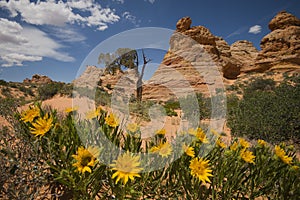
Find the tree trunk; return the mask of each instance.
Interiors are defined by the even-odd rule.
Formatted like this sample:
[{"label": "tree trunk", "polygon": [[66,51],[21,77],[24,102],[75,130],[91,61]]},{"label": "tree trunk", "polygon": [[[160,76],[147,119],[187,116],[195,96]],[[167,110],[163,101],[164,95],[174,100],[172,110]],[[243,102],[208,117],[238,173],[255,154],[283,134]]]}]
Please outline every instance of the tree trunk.
[{"label": "tree trunk", "polygon": [[143,82],[142,84],[142,81],[143,77],[145,68],[147,64],[147,63],[151,61],[150,59],[147,60],[143,50],[142,49],[143,59],[143,66],[141,72],[142,73],[138,76],[138,80],[136,85],[137,87],[137,101],[139,104],[142,100]]}]

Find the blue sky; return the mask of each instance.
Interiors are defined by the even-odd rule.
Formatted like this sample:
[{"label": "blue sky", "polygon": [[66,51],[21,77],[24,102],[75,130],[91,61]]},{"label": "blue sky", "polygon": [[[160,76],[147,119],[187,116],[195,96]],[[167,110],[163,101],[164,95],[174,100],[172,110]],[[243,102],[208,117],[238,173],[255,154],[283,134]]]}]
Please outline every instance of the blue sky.
[{"label": "blue sky", "polygon": [[[168,43],[168,34],[176,28],[176,21],[185,16],[190,16],[193,22],[192,26],[202,25],[208,28],[214,35],[222,37],[230,44],[238,40],[250,40],[259,50],[259,43],[263,36],[270,32],[267,26],[270,20],[281,10],[285,10],[300,18],[300,4],[298,0],[229,0],[225,1],[215,0],[133,0],[85,0],[81,1],[71,0],[57,1],[53,0],[45,1],[12,1],[0,0],[0,78],[9,81],[20,81],[35,74],[48,75],[52,80],[68,82],[72,81],[86,64],[97,65],[97,55],[102,52],[107,53],[109,49],[100,45],[106,42],[111,42],[126,31],[131,31],[135,29],[139,32],[147,31],[146,27],[154,27],[166,29],[160,38],[155,36],[157,43],[153,40],[149,40],[153,46],[145,51],[147,57],[151,58],[153,63],[149,65],[148,77],[152,73],[166,51],[155,48],[155,44],[164,43],[164,45]],[[152,37],[151,31],[147,37]],[[132,40],[128,42],[137,43]]]}]

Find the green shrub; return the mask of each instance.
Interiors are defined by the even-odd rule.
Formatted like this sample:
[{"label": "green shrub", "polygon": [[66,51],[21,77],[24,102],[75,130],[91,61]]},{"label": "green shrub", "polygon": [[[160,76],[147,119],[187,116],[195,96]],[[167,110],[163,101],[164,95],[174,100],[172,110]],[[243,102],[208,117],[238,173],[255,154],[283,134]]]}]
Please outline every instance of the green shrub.
[{"label": "green shrub", "polygon": [[255,78],[255,79],[251,81],[245,89],[246,94],[247,93],[252,93],[250,92],[261,90],[261,91],[274,90],[276,83],[273,79],[266,79],[259,77],[260,78]]},{"label": "green shrub", "polygon": [[10,88],[6,86],[4,87],[2,87],[1,90],[2,95],[6,97],[11,98],[12,97]]},{"label": "green shrub", "polygon": [[100,105],[104,106],[106,105],[110,105],[111,99],[111,95],[107,93],[108,92],[102,90],[101,88],[97,88],[95,94],[95,99],[96,105]]},{"label": "green shrub", "polygon": [[170,100],[168,101],[164,104],[165,111],[168,116],[177,116],[177,112],[176,114],[175,109],[180,109],[180,103],[177,101]]},{"label": "green shrub", "polygon": [[71,84],[64,84],[61,90],[62,91],[59,91],[60,94],[64,96],[71,97],[72,95],[73,89],[73,85]]},{"label": "green shrub", "polygon": [[[211,100],[213,99],[204,97],[202,93],[197,93],[196,96],[196,103],[194,98],[194,96],[189,95],[186,97],[179,100],[181,108],[182,109],[184,113],[184,117],[191,117],[196,116],[199,114],[200,119],[206,119],[210,118],[211,116]],[[198,121],[199,119],[195,119],[193,120]],[[199,110],[199,113],[195,113],[198,112]]]},{"label": "green shrub", "polygon": [[29,88],[22,86],[21,87],[20,85],[19,90],[25,93],[25,95],[27,95],[34,96],[34,95],[33,91]]},{"label": "green shrub", "polygon": [[0,79],[0,85],[4,86],[8,86],[8,82],[7,82],[4,80]]},{"label": "green shrub", "polygon": [[[271,142],[278,142],[293,139],[300,140],[300,108],[299,104],[300,94],[300,84],[294,82],[291,84],[287,83],[283,83],[276,87],[275,88],[272,80],[265,81],[259,80],[245,89],[246,91],[242,99],[240,100],[234,99],[230,99],[231,105],[228,106],[228,112],[229,116],[228,120],[228,124],[231,129],[233,135],[238,136],[246,136],[250,138],[261,138]],[[265,90],[270,84],[273,88],[273,90]],[[263,86],[258,85],[258,81],[264,83]]]},{"label": "green shrub", "polygon": [[64,83],[53,82],[51,83],[45,84],[39,87],[38,90],[39,99],[42,100],[50,99],[51,98],[60,92],[64,86]]}]

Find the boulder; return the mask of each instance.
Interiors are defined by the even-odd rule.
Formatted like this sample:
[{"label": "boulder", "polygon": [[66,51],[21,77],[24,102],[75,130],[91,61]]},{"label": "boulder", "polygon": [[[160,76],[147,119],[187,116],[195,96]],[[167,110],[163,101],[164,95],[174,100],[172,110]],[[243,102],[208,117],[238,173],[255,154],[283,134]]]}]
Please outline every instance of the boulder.
[{"label": "boulder", "polygon": [[87,66],[85,70],[77,79],[73,80],[73,83],[75,87],[85,87],[92,88],[96,87],[99,81],[101,76],[104,72],[104,70],[95,66]]},{"label": "boulder", "polygon": [[47,84],[53,82],[50,78],[44,75],[34,74],[36,75],[33,75],[31,79],[27,78],[23,80],[23,83],[27,83],[42,84]]},{"label": "boulder", "polygon": [[295,16],[290,13],[289,13],[285,11],[281,11],[271,20],[268,26],[271,31],[273,31],[279,29],[283,29],[287,28],[291,26],[300,26],[300,20]]},{"label": "boulder", "polygon": [[268,34],[262,39],[260,44],[261,50],[258,55],[255,62],[256,67],[255,69],[256,71],[279,70],[284,70],[285,66],[289,69],[299,69],[300,63],[300,20],[291,14],[286,12],[280,12],[273,18],[269,24],[270,29],[272,32]]},{"label": "boulder", "polygon": [[181,18],[177,23],[176,26],[177,31],[182,32],[182,31],[186,31],[186,30],[190,29],[190,24],[191,26],[192,21],[190,17],[185,17]]}]

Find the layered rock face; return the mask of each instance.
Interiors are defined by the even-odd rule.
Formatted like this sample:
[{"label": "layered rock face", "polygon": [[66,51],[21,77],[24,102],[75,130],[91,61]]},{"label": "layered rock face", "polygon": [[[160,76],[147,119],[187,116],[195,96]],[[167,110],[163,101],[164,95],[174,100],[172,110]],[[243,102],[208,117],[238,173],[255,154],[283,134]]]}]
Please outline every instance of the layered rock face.
[{"label": "layered rock face", "polygon": [[170,47],[161,64],[151,79],[147,83],[145,87],[144,97],[147,99],[161,100],[167,99],[172,96],[178,97],[192,93],[202,93],[206,95],[212,95],[217,88],[223,88],[223,77],[231,79],[236,79],[240,72],[241,63],[234,59],[231,54],[231,49],[227,42],[221,38],[215,36],[206,28],[202,26],[190,26],[192,22],[191,17],[184,17],[177,22],[176,26],[176,30],[170,39]]},{"label": "layered rock face", "polygon": [[36,75],[33,75],[31,79],[26,78],[26,79],[23,80],[23,83],[27,83],[42,84],[47,84],[53,82],[49,77],[42,75],[34,74]]},{"label": "layered rock face", "polygon": [[166,100],[172,98],[179,98],[186,95],[200,92],[205,94],[209,94],[214,91],[213,87],[215,87],[221,80],[222,75],[220,75],[220,57],[216,42],[217,38],[205,27],[201,26],[190,27],[191,23],[191,19],[188,16],[179,20],[176,25],[177,29],[171,37],[170,40],[170,47],[161,64],[150,80],[145,83],[144,91],[143,95],[145,99],[160,100]]},{"label": "layered rock face", "polygon": [[258,54],[258,50],[254,47],[253,43],[250,42],[246,40],[241,40],[234,43],[230,46],[230,50],[232,58],[233,61],[237,63],[241,66],[240,71],[242,73],[252,68],[254,64],[254,60],[255,60]]},{"label": "layered rock face", "polygon": [[261,50],[258,55],[255,63],[256,67],[253,71],[260,71],[260,72],[268,70],[280,70],[295,69],[299,68],[300,62],[300,20],[296,17],[289,13],[284,11],[279,13],[273,18],[269,24],[269,27],[272,32],[267,35],[262,39],[260,44]]},{"label": "layered rock face", "polygon": [[96,86],[104,72],[103,69],[99,68],[98,68],[95,66],[87,66],[84,72],[78,78],[73,81],[74,86],[77,87],[88,87],[92,88]]}]

